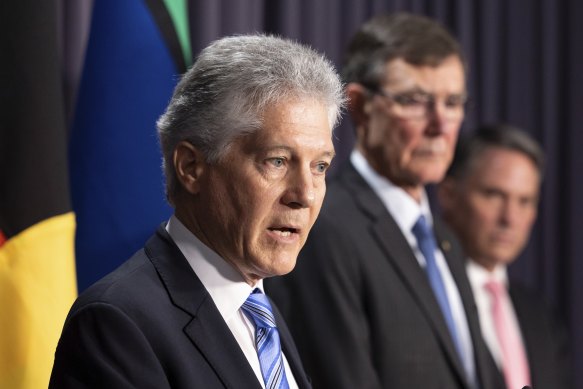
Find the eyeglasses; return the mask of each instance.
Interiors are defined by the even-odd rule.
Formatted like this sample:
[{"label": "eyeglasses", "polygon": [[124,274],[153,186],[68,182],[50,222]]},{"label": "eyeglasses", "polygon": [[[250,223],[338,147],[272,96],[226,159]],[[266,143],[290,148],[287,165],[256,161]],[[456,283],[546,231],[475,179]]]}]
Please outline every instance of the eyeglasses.
[{"label": "eyeglasses", "polygon": [[[435,111],[435,107],[438,99],[432,94],[420,91],[413,91],[394,94],[390,93],[378,88],[368,88],[372,93],[389,99],[394,102],[399,115],[405,118],[415,120],[427,119],[432,111]],[[450,120],[460,119],[463,115],[466,103],[468,99],[466,94],[453,94],[446,97],[443,102],[444,109],[443,114],[444,118]]]}]

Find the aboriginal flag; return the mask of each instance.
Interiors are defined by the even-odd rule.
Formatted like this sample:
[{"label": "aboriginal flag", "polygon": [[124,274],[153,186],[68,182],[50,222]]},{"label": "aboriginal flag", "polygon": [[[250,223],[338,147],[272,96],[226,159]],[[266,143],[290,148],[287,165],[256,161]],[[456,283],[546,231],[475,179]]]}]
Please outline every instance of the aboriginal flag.
[{"label": "aboriginal flag", "polygon": [[57,41],[57,9],[55,0],[20,0],[3,2],[0,6],[0,223],[0,388],[41,388],[47,386],[54,359],[54,351],[67,313],[76,295],[74,248],[75,219],[70,203],[67,158],[67,136]]},{"label": "aboriginal flag", "polygon": [[56,346],[67,313],[77,293],[77,284],[83,289],[129,257],[171,212],[164,199],[161,160],[154,123],[169,101],[173,88],[191,61],[186,0],[95,0],[81,84],[71,127],[67,130],[57,32],[59,0],[18,0],[0,2],[0,329],[0,388],[21,389],[47,387]]},{"label": "aboriginal flag", "polygon": [[186,7],[186,2],[178,0],[99,0],[94,3],[91,28],[69,145],[72,201],[77,219],[76,252],[78,282],[80,291],[117,267],[143,245],[161,222],[168,219],[172,211],[165,200],[161,158],[156,132],[155,123],[169,102],[174,88],[191,58]]}]

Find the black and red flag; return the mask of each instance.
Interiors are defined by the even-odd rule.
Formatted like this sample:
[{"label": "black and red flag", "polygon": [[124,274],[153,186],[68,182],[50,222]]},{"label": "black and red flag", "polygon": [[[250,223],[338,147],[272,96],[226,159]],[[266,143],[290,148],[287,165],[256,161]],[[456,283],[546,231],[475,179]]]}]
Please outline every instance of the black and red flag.
[{"label": "black and red flag", "polygon": [[75,218],[71,210],[68,177],[67,154],[67,136],[57,41],[56,0],[33,1],[29,0],[3,1],[0,7],[0,254],[0,388],[37,388],[46,387],[54,359],[54,351],[67,312],[76,296],[76,283],[74,253]]}]

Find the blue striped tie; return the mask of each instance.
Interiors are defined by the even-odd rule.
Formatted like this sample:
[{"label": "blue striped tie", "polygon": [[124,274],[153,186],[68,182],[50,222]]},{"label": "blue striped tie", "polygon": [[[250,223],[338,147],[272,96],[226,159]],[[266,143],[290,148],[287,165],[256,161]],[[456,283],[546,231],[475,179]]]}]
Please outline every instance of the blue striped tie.
[{"label": "blue striped tie", "polygon": [[270,303],[266,295],[262,293],[259,289],[255,289],[242,306],[241,308],[245,314],[255,324],[255,343],[259,359],[261,369],[266,389],[285,389],[289,388],[285,373],[279,335]]}]

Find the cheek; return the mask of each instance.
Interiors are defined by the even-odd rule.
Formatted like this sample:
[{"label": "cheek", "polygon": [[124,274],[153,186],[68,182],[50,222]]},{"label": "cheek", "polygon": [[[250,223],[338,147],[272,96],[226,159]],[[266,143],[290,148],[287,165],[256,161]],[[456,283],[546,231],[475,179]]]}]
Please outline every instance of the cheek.
[{"label": "cheek", "polygon": [[382,140],[385,158],[388,158],[392,160],[397,160],[410,159],[416,146],[421,139],[415,135],[415,132],[403,127],[394,127],[391,131],[387,131],[385,138]]},{"label": "cheek", "polygon": [[485,230],[490,227],[495,219],[492,205],[482,199],[478,196],[471,198],[467,202],[461,201],[459,204],[459,213],[461,218],[465,219],[465,222],[468,228],[474,230]]},{"label": "cheek", "polygon": [[284,189],[280,186],[271,186],[267,187],[263,185],[258,185],[252,186],[248,183],[240,185],[247,185],[247,189],[241,194],[239,199],[241,208],[239,211],[241,216],[237,223],[245,225],[247,230],[246,234],[261,235],[268,224],[269,224],[281,214],[284,207],[282,203],[282,199],[285,195]]},{"label": "cheek", "polygon": [[315,190],[315,200],[313,205],[310,210],[311,218],[312,225],[313,223],[317,217],[320,211],[325,197],[326,191],[326,187],[325,183],[321,183],[321,187],[317,187]]},{"label": "cheek", "polygon": [[381,111],[371,115],[368,132],[368,138],[369,146],[388,148],[403,143],[404,134],[402,122],[383,111]]},{"label": "cheek", "polygon": [[463,114],[460,119],[456,120],[450,120],[445,122],[444,125],[445,133],[448,134],[452,135],[453,137],[457,137],[460,128],[464,118]]},{"label": "cheek", "polygon": [[497,218],[496,218],[495,214],[492,210],[484,209],[477,209],[471,216],[472,223],[475,224],[474,228],[478,228],[487,231],[495,227]]},{"label": "cheek", "polygon": [[376,148],[386,143],[386,139],[390,136],[388,129],[387,123],[381,120],[375,120],[377,121],[372,121],[368,129],[368,135],[366,140],[370,148]]},{"label": "cheek", "polygon": [[528,212],[527,210],[527,214],[525,218],[524,219],[528,227],[532,226],[532,225],[536,219],[538,213],[536,208],[529,210]]},{"label": "cheek", "polygon": [[249,228],[258,218],[258,209],[263,205],[265,208],[266,203],[262,203],[260,196],[254,195],[252,186],[248,183],[241,182],[233,179],[228,181],[228,184],[216,189],[213,193],[213,200],[215,212],[220,215],[225,225],[237,235],[248,233]]},{"label": "cheek", "polygon": [[[257,230],[258,226],[265,220],[266,216],[271,213],[271,203],[266,196],[259,198],[254,196],[250,197],[248,196],[244,198],[239,198],[240,204],[239,212],[236,223],[242,226],[244,225],[243,229],[248,229],[250,233],[253,230]],[[243,233],[247,233],[244,230]]]},{"label": "cheek", "polygon": [[400,145],[401,150],[406,153],[410,154],[423,142],[424,138],[423,128],[414,126],[410,125],[403,125],[399,127],[398,136],[398,141]]},{"label": "cheek", "polygon": [[536,218],[536,212],[528,212],[524,217],[520,219],[521,224],[520,225],[520,229],[521,233],[526,237],[524,238],[528,237],[529,234]]},{"label": "cheek", "polygon": [[459,134],[457,130],[456,129],[453,133],[446,135],[445,139],[448,147],[447,150],[448,153],[450,158],[453,159],[454,153],[455,153],[455,149],[458,139],[458,134]]}]

